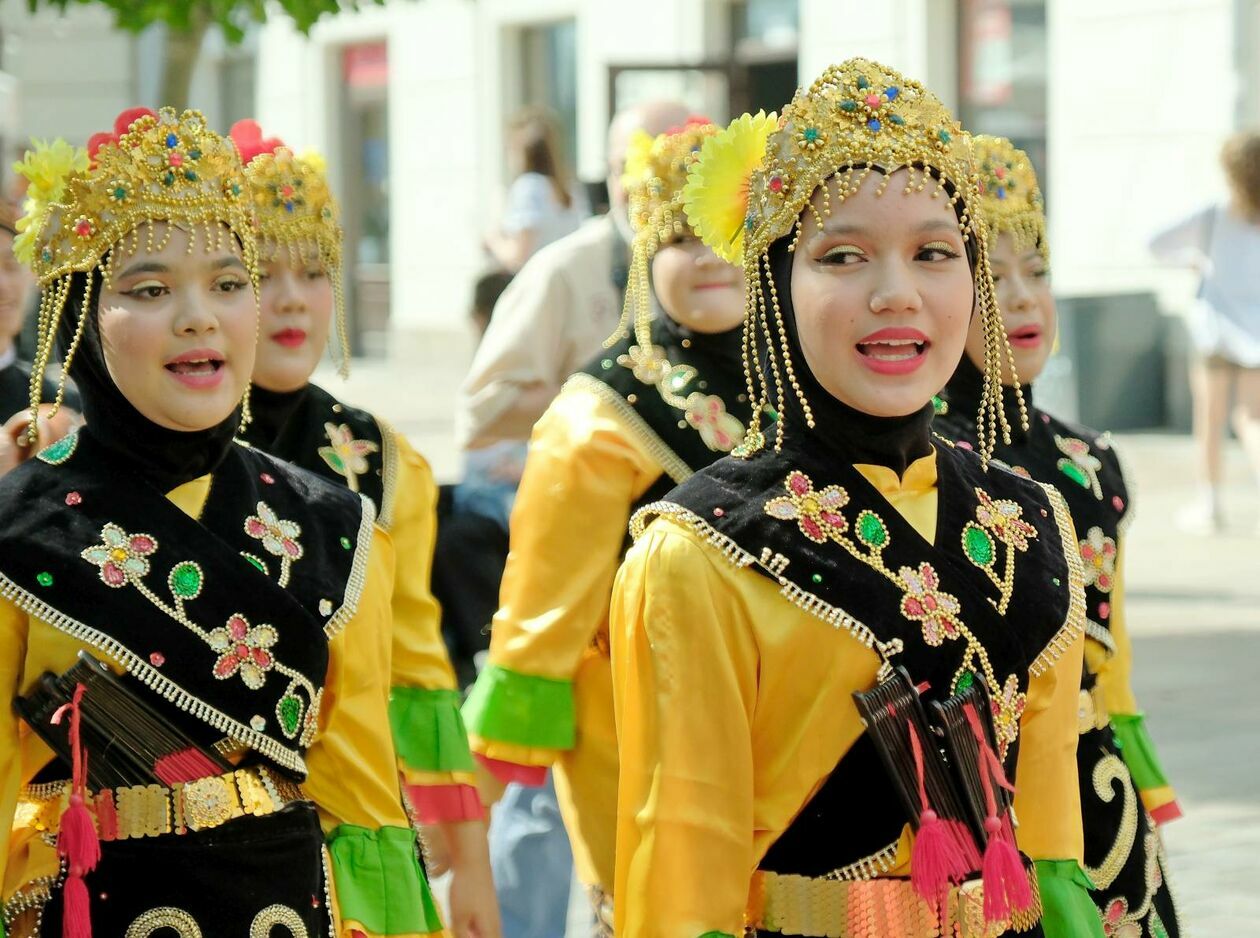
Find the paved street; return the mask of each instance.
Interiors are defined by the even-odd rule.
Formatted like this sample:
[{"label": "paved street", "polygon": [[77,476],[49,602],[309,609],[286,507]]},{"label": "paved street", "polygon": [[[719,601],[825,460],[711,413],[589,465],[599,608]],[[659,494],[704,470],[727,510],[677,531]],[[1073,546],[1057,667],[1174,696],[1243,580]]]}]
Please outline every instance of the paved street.
[{"label": "paved street", "polygon": [[[1120,435],[1116,441],[1136,482],[1136,515],[1127,550],[1129,617],[1135,640],[1135,684],[1166,769],[1178,791],[1186,816],[1165,830],[1175,885],[1189,934],[1199,938],[1238,938],[1260,934],[1260,683],[1260,538],[1255,535],[1260,508],[1238,448],[1230,449],[1228,505],[1233,519],[1229,530],[1214,538],[1188,537],[1175,530],[1171,519],[1192,493],[1190,441],[1181,435]],[[370,403],[407,433],[430,459],[440,479],[453,478],[459,469],[449,414],[461,369],[460,342],[452,340],[430,361],[403,369],[381,364],[359,364],[348,386],[332,380],[326,386],[353,402]],[[442,381],[428,379],[435,371],[445,376]]]}]

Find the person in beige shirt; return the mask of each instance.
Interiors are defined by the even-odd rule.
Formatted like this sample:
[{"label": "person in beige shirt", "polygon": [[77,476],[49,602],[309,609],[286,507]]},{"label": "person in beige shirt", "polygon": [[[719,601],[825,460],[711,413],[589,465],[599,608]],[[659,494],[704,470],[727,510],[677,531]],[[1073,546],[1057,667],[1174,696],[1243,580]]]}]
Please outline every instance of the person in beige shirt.
[{"label": "person in beige shirt", "polygon": [[620,186],[627,143],[636,129],[654,135],[684,123],[689,111],[677,102],[653,101],[618,112],[610,125],[607,148],[610,209],[606,215],[590,220],[573,233],[538,251],[524,266],[498,301],[491,321],[461,390],[458,428],[462,447],[473,452],[504,441],[527,442],[531,429],[570,374],[583,364],[615,328],[621,311],[625,270],[628,266],[630,237],[625,195]]}]

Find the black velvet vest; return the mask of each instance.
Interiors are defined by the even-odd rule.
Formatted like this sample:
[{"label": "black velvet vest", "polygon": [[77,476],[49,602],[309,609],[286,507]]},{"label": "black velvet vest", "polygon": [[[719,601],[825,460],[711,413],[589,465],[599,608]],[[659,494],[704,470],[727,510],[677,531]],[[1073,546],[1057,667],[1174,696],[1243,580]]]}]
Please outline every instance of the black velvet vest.
[{"label": "black velvet vest", "polygon": [[117,664],[152,694],[151,701],[205,747],[230,738],[298,779],[306,774],[303,754],[315,735],[328,663],[328,643],[356,612],[370,548],[374,513],[369,502],[283,462],[240,445],[232,445],[214,473],[200,518],[191,518],[86,431],[62,439],[0,480],[0,594],[30,615],[75,638]]},{"label": "black velvet vest", "polygon": [[[1058,495],[1002,469],[983,471],[976,455],[937,443],[938,517],[934,543],[928,543],[852,465],[834,463],[806,441],[788,437],[780,454],[766,448],[747,459],[725,459],[692,477],[662,502],[645,508],[635,522],[636,532],[657,515],[667,515],[697,530],[731,561],[778,582],[784,597],[820,620],[813,627],[843,628],[877,652],[888,666],[906,668],[914,682],[928,684],[925,701],[940,700],[978,675],[987,679],[1000,710],[995,716],[1001,751],[1013,779],[1019,722],[1030,675],[1046,669],[1081,630],[1079,570],[1073,545],[1064,545],[1068,519]],[[827,780],[762,860],[763,870],[817,877],[848,869],[869,871],[895,844],[908,817],[871,741],[864,735],[844,754]]]}]

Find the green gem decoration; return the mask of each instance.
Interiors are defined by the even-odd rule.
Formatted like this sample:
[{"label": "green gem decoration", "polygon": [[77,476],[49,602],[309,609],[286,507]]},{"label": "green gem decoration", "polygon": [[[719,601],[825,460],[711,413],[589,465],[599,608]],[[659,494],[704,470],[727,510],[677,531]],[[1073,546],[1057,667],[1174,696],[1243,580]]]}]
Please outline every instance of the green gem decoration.
[{"label": "green gem decoration", "polygon": [[946,129],[941,129],[938,133],[938,137],[941,143],[948,144],[952,142],[952,135]]},{"label": "green gem decoration", "polygon": [[678,394],[683,391],[693,376],[690,369],[681,368],[673,370],[667,380],[667,385],[670,390]]},{"label": "green gem decoration", "polygon": [[975,676],[973,672],[969,670],[962,673],[954,683],[952,692],[956,695],[964,693],[972,687],[975,680]]},{"label": "green gem decoration", "polygon": [[299,727],[303,710],[303,703],[298,697],[292,694],[288,694],[281,699],[277,706],[277,714],[282,728],[287,736],[295,735]]},{"label": "green gem decoration", "polygon": [[61,465],[71,457],[77,447],[78,435],[76,431],[63,437],[41,450],[37,455],[40,460],[51,465]]},{"label": "green gem decoration", "polygon": [[163,177],[163,184],[169,187],[173,185],[175,181],[175,176],[173,172],[167,172]]},{"label": "green gem decoration", "polygon": [[261,559],[250,553],[242,553],[243,558],[247,560],[254,567],[264,574],[268,574],[268,570],[266,565]]},{"label": "green gem decoration", "polygon": [[941,416],[949,413],[949,406],[947,402],[938,395],[933,395],[932,402],[934,415]]},{"label": "green gem decoration", "polygon": [[351,549],[352,543],[350,539],[343,535],[340,539],[340,543],[343,548],[347,550]]},{"label": "green gem decoration", "polygon": [[869,548],[881,549],[887,545],[889,540],[889,533],[881,518],[871,510],[864,510],[859,514],[856,525],[857,534],[860,541]]},{"label": "green gem decoration", "polygon": [[48,587],[52,586],[54,582],[54,578],[52,574],[46,571],[43,571],[37,574],[36,579],[39,584],[44,587]]},{"label": "green gem decoration", "polygon": [[606,358],[601,361],[601,365],[604,370],[612,369],[613,365],[613,360]]},{"label": "green gem decoration", "polygon": [[817,141],[819,137],[819,130],[814,127],[808,127],[803,132],[803,137],[806,142],[813,143]]},{"label": "green gem decoration", "polygon": [[172,593],[181,599],[188,600],[194,599],[200,594],[203,584],[203,579],[201,571],[195,562],[186,561],[178,564],[173,568],[169,576],[168,581]]},{"label": "green gem decoration", "polygon": [[996,546],[990,534],[978,525],[970,522],[963,531],[963,545],[966,554],[973,563],[982,568],[989,568],[994,561],[996,554]]},{"label": "green gem decoration", "polygon": [[905,122],[903,118],[898,115],[892,114],[894,115],[889,115],[888,120],[895,125],[900,126],[904,126]]},{"label": "green gem decoration", "polygon": [[843,111],[850,112],[855,112],[858,106],[857,102],[847,99],[840,102],[839,106]]},{"label": "green gem decoration", "polygon": [[1152,908],[1150,923],[1150,927],[1153,938],[1169,938],[1169,934],[1166,927],[1156,911]]},{"label": "green gem decoration", "polygon": [[1090,488],[1090,482],[1086,474],[1082,469],[1069,459],[1061,459],[1058,463],[1059,470],[1066,476],[1071,479],[1082,487],[1086,488]]},{"label": "green gem decoration", "polygon": [[1061,580],[1057,577],[1052,577],[1052,584],[1057,587],[1061,585]]},{"label": "green gem decoration", "polygon": [[188,154],[189,158],[193,160],[197,160],[201,158],[203,152],[196,148],[192,148]]},{"label": "green gem decoration", "polygon": [[869,88],[870,84],[868,79],[864,76],[859,76],[857,80],[857,87],[864,90]]},{"label": "green gem decoration", "polygon": [[820,584],[824,581],[822,575],[818,573],[813,573],[811,577],[812,582],[816,584]]},{"label": "green gem decoration", "polygon": [[114,199],[120,202],[125,200],[127,196],[127,191],[125,187],[119,186],[113,189],[112,194]]},{"label": "green gem decoration", "polygon": [[189,181],[196,181],[198,177],[196,172],[190,169],[184,171],[184,178]]}]

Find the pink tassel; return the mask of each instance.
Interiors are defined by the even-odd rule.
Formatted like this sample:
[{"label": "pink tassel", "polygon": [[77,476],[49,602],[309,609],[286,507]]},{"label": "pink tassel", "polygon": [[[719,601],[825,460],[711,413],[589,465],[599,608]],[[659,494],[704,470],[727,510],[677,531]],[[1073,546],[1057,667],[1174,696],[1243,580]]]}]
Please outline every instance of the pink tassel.
[{"label": "pink tassel", "polygon": [[985,796],[987,815],[984,822],[987,838],[982,867],[982,879],[984,890],[984,918],[987,923],[1008,920],[1013,912],[1027,911],[1033,904],[1031,889],[1020,855],[1013,842],[1010,829],[999,816],[993,781],[1010,791],[1014,790],[1007,779],[1000,761],[988,743],[988,739],[972,706],[968,704],[963,709],[979,748],[979,772]]},{"label": "pink tassel", "polygon": [[58,709],[51,720],[58,725],[66,712],[70,713],[69,741],[72,757],[72,790],[68,807],[61,817],[56,852],[67,862],[68,874],[63,885],[63,938],[92,938],[90,900],[84,877],[96,867],[101,857],[100,841],[91,814],[86,805],[86,757],[82,747],[80,729],[80,706],[86,687],[79,683],[69,703]]},{"label": "pink tassel", "polygon": [[969,870],[956,839],[956,832],[931,808],[926,790],[924,758],[921,742],[914,724],[907,720],[909,736],[917,774],[921,812],[911,854],[911,883],[916,892],[933,908],[937,908],[944,897],[950,882],[961,882]]},{"label": "pink tassel", "polygon": [[66,878],[63,889],[63,913],[62,938],[92,938],[90,902],[87,886],[82,877],[72,875]]}]

